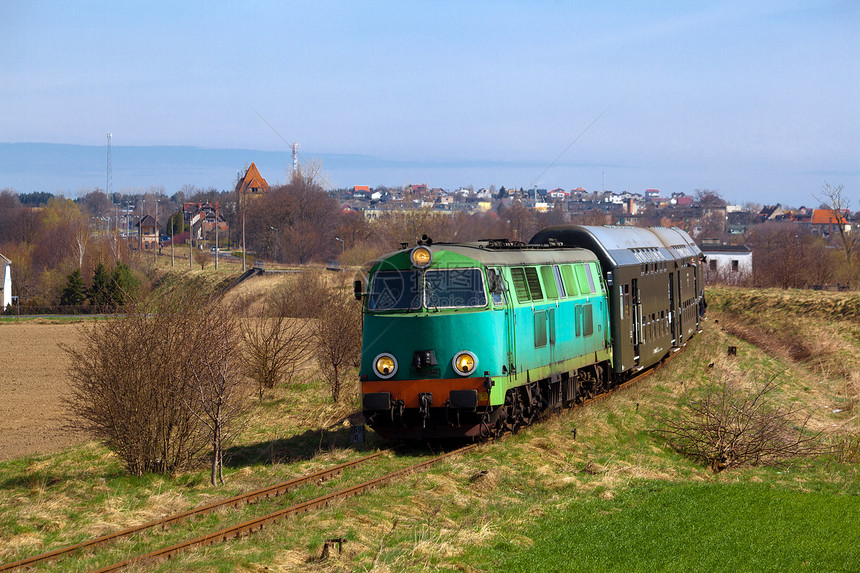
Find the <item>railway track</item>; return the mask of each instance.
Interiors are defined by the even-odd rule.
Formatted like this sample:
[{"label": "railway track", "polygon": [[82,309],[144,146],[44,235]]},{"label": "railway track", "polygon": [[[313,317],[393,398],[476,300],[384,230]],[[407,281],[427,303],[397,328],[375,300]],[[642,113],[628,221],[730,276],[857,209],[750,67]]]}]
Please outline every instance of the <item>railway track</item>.
[{"label": "railway track", "polygon": [[[423,470],[448,458],[476,448],[480,444],[471,444],[413,465],[338,491],[311,499],[206,535],[187,540],[180,543],[98,569],[97,573],[116,571],[129,566],[170,558],[185,550],[241,537],[261,530],[266,526],[284,518],[324,507],[337,500],[345,499],[380,486],[409,474]],[[307,483],[320,482],[342,473],[346,469],[359,466],[378,458],[386,452],[382,451],[268,487],[253,491],[137,526],[17,561],[0,565],[0,572],[30,567],[69,555],[86,548],[94,548],[145,531],[158,528],[165,529],[173,524],[228,507],[238,507],[264,499],[273,498]],[[673,352],[657,365],[640,373],[629,380],[582,402],[577,406],[584,406],[598,402],[640,381],[668,363],[678,352]]]},{"label": "railway track", "polygon": [[302,476],[271,486],[243,494],[160,519],[61,548],[14,562],[0,565],[0,572],[28,567],[72,554],[82,549],[95,547],[152,529],[165,529],[171,525],[191,518],[207,514],[228,507],[238,507],[261,500],[278,496],[307,483],[320,482],[340,474],[346,469],[359,466],[378,458],[386,452],[381,451],[363,457]]}]

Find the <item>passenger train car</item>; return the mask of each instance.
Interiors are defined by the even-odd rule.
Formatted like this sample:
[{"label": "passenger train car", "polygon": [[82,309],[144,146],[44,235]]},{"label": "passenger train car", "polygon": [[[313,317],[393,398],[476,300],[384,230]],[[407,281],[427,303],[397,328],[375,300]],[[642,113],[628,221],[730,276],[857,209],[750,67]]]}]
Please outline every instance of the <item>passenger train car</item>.
[{"label": "passenger train car", "polygon": [[364,414],[369,425],[383,436],[397,438],[477,437],[497,434],[530,423],[543,412],[576,402],[661,360],[674,348],[679,347],[699,328],[704,301],[699,250],[686,233],[677,229],[562,226],[542,230],[527,245],[498,240],[456,244],[434,244],[425,238],[417,246],[380,257],[372,266],[365,281],[356,281],[356,296],[363,304],[363,340],[360,373]]}]

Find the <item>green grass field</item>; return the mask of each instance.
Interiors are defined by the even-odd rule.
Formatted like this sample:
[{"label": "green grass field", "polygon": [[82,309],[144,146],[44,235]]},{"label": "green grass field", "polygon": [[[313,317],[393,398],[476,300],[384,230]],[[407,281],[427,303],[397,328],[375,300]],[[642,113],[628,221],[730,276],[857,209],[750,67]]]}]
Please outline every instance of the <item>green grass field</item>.
[{"label": "green grass field", "polygon": [[763,483],[674,483],[648,481],[633,484],[611,500],[596,498],[569,506],[527,529],[536,544],[522,552],[502,541],[491,547],[493,551],[482,559],[496,564],[499,571],[619,571],[640,572],[663,571],[709,572],[716,571],[856,571],[860,562],[860,529],[854,524],[860,513],[860,500],[856,486],[849,492],[818,491],[806,492],[777,489]]}]

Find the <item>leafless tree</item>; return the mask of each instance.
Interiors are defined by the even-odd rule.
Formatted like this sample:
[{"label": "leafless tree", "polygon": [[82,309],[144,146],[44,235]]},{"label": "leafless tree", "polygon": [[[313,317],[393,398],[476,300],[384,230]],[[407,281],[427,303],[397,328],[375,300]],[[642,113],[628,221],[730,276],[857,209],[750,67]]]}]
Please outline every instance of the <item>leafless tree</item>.
[{"label": "leafless tree", "polygon": [[759,287],[802,288],[810,284],[816,284],[821,275],[818,271],[823,260],[820,245],[820,240],[811,235],[809,230],[793,223],[785,222],[769,222],[755,226],[747,235],[747,243],[753,250],[754,284]]},{"label": "leafless tree", "polygon": [[[246,212],[246,231],[250,247],[271,257],[274,253],[276,237],[278,258],[287,262],[304,263],[316,260],[322,260],[340,251],[340,245],[334,241],[341,216],[338,202],[321,188],[298,176],[288,185],[273,188],[268,194],[248,205]],[[277,234],[271,229],[278,229]]]},{"label": "leafless tree", "polygon": [[243,373],[241,339],[237,316],[234,310],[218,302],[210,301],[200,307],[194,313],[197,334],[190,341],[190,354],[193,394],[183,393],[184,404],[207,430],[212,448],[211,473],[211,484],[223,483],[224,446],[232,439],[239,428],[238,422],[245,410],[246,380]]},{"label": "leafless tree", "polygon": [[329,384],[333,401],[337,402],[340,397],[344,380],[349,370],[357,366],[360,358],[361,340],[361,313],[359,305],[341,289],[332,289],[326,291],[320,313],[314,324],[315,353],[319,367]]},{"label": "leafless tree", "polygon": [[394,249],[399,248],[400,243],[405,242],[412,245],[425,234],[437,242],[449,240],[451,232],[450,225],[450,220],[448,216],[428,208],[423,208],[410,211],[390,211],[379,217],[373,224],[374,234],[386,249]]},{"label": "leafless tree", "polygon": [[839,234],[841,244],[845,255],[849,282],[854,278],[855,257],[854,255],[857,250],[858,240],[856,229],[852,229],[848,218],[850,214],[850,201],[846,195],[843,185],[833,186],[824,182],[820,196],[815,197],[826,204],[832,216]]}]

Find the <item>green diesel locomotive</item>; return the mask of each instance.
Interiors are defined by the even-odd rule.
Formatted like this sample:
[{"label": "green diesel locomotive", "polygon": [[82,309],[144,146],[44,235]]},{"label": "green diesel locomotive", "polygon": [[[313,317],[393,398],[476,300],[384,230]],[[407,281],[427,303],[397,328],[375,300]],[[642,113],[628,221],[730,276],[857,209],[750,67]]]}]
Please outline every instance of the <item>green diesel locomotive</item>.
[{"label": "green diesel locomotive", "polygon": [[699,327],[700,314],[687,311],[704,300],[701,289],[700,251],[684,232],[673,229],[635,229],[627,227],[567,227],[543,229],[528,245],[500,240],[438,245],[425,238],[416,247],[387,254],[374,262],[365,281],[356,282],[356,294],[363,304],[363,340],[360,373],[364,414],[369,425],[382,436],[405,439],[490,436],[531,423],[540,413],[565,406],[596,393],[654,363],[679,346]]}]

